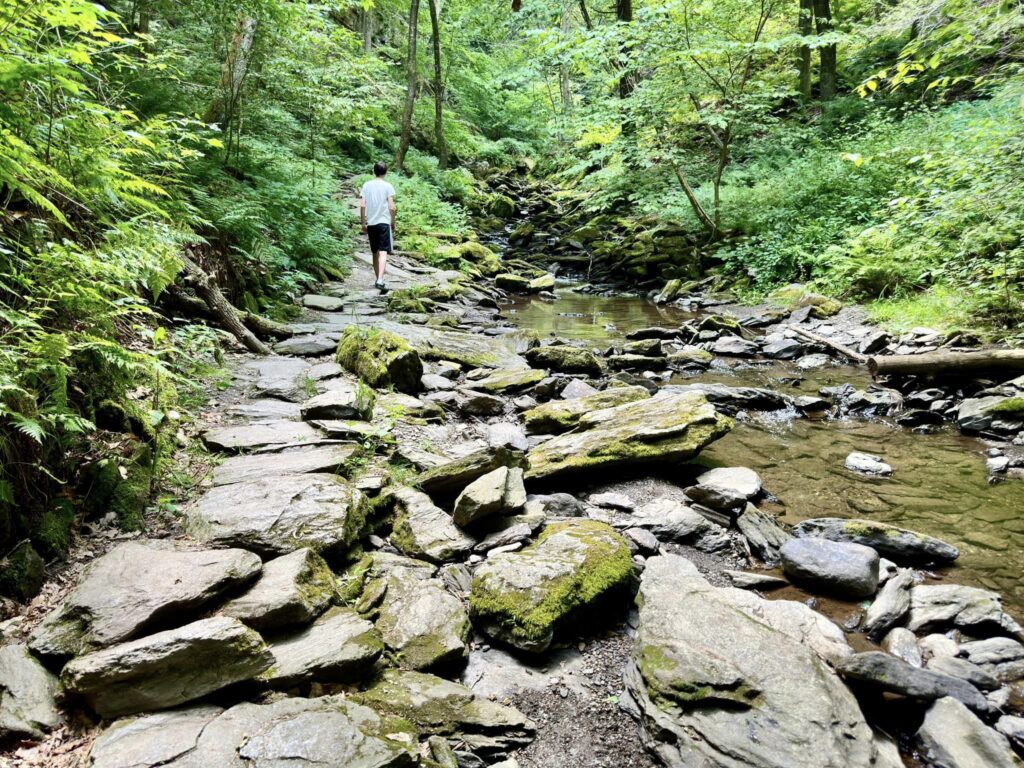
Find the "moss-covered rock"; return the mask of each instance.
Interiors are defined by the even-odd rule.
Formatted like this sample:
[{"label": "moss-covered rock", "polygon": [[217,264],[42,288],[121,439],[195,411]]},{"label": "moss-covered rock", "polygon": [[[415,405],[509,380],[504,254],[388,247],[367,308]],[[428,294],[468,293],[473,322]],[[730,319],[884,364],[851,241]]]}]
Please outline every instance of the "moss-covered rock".
[{"label": "moss-covered rock", "polygon": [[472,389],[492,393],[507,392],[516,392],[536,384],[543,380],[547,375],[546,371],[528,368],[518,368],[516,369],[501,369],[495,371],[487,377],[472,382]]},{"label": "moss-covered rock", "polygon": [[667,281],[661,292],[656,296],[654,300],[656,304],[664,304],[670,302],[680,294],[683,280],[675,279]]},{"label": "moss-covered rock", "polygon": [[649,398],[650,394],[644,387],[624,385],[610,388],[592,395],[566,400],[551,401],[526,411],[523,415],[527,432],[531,434],[560,434],[576,427],[583,416],[592,412]]},{"label": "moss-covered rock", "polygon": [[398,289],[390,293],[387,298],[386,305],[389,312],[401,314],[414,313],[427,313],[430,309],[423,296],[415,293],[408,289]]},{"label": "moss-covered rock", "polygon": [[548,273],[529,280],[528,287],[528,291],[532,293],[538,293],[544,291],[552,291],[555,287],[555,278],[553,274]]},{"label": "moss-covered rock", "polygon": [[508,219],[514,217],[516,210],[516,205],[514,200],[510,196],[499,194],[495,194],[488,203],[487,208],[487,212],[492,215],[502,219]]},{"label": "moss-covered rock", "polygon": [[511,273],[502,273],[495,276],[495,282],[497,287],[503,290],[515,293],[529,293],[530,279],[523,276]]},{"label": "moss-covered rock", "polygon": [[0,561],[0,594],[21,601],[28,601],[39,593],[45,580],[45,562],[29,541],[22,541]]},{"label": "moss-covered rock", "polygon": [[474,575],[470,600],[471,613],[482,629],[490,636],[525,651],[542,652],[549,647],[557,632],[570,618],[577,617],[609,593],[626,586],[632,574],[632,562],[627,542],[608,525],[597,521],[581,520],[557,523],[547,527],[536,543],[520,551],[494,556],[478,567]]},{"label": "moss-covered rock", "polygon": [[150,498],[155,467],[152,450],[149,445],[136,441],[126,450],[124,455],[107,457],[89,466],[85,473],[84,504],[87,514],[95,516],[113,513],[120,527],[125,531],[141,530],[145,527],[144,512]]},{"label": "moss-covered rock", "polygon": [[684,461],[693,458],[707,445],[727,433],[733,426],[732,420],[722,415],[699,392],[665,393],[656,397],[588,413],[581,417],[575,431],[560,435],[537,446],[528,453],[530,467],[526,475],[528,481],[548,481],[557,477],[572,476],[610,469],[628,469],[644,465]]},{"label": "moss-covered rock", "polygon": [[398,335],[385,330],[350,326],[344,332],[337,349],[337,360],[344,368],[357,375],[370,386],[376,388],[393,388],[401,392],[413,394],[419,390],[423,367],[419,355],[411,345]]},{"label": "moss-covered rock", "polygon": [[601,364],[597,357],[589,350],[567,345],[552,345],[533,348],[526,352],[525,356],[531,366],[566,373],[578,373],[593,376],[600,376],[602,372]]},{"label": "moss-covered rock", "polygon": [[842,303],[837,300],[812,291],[802,284],[791,284],[778,289],[769,295],[770,300],[787,307],[794,308],[813,307],[815,316],[821,318],[833,316],[842,309]]},{"label": "moss-covered rock", "polygon": [[501,271],[502,267],[500,258],[492,250],[477,242],[468,241],[460,244],[446,247],[440,251],[443,256],[454,260],[467,262],[472,265],[482,274],[486,276],[492,276]]}]

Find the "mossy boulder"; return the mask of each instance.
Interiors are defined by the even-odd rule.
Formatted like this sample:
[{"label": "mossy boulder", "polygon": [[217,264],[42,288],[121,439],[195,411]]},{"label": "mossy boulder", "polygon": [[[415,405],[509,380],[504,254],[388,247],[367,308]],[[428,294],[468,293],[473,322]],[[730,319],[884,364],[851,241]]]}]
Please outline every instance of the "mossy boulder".
[{"label": "mossy boulder", "polygon": [[101,516],[113,512],[120,528],[126,531],[142,530],[145,526],[143,514],[150,498],[155,467],[152,448],[146,444],[134,439],[121,455],[107,457],[89,466],[85,473],[86,480],[84,506],[89,516]]},{"label": "mossy boulder", "polygon": [[718,412],[700,392],[668,393],[664,392],[652,398],[591,412],[581,416],[576,430],[558,436],[535,447],[528,454],[530,465],[526,475],[528,481],[549,481],[555,478],[580,475],[611,469],[627,470],[646,465],[679,462],[693,458],[706,446],[724,435],[732,428],[732,420]]},{"label": "mossy boulder", "polygon": [[632,575],[632,560],[626,540],[608,525],[597,521],[582,520],[561,522],[548,526],[534,544],[520,551],[493,556],[478,567],[474,575],[470,599],[471,613],[480,628],[491,637],[528,652],[542,652],[550,646],[558,630],[609,594],[626,587]]},{"label": "mossy boulder", "polygon": [[678,297],[681,291],[683,281],[678,279],[673,279],[667,281],[661,292],[656,296],[654,300],[656,304],[664,304],[669,302]]},{"label": "mossy boulder", "polygon": [[420,314],[429,312],[432,306],[432,301],[430,307],[424,297],[413,292],[409,289],[400,289],[391,292],[387,298],[386,305],[389,312],[401,314]]},{"label": "mossy boulder", "polygon": [[491,249],[477,242],[469,241],[461,244],[446,247],[439,252],[446,258],[451,258],[457,261],[464,261],[470,263],[482,274],[486,276],[496,275],[502,268],[501,260]]},{"label": "mossy boulder", "polygon": [[625,385],[611,388],[594,394],[567,400],[552,401],[526,411],[523,415],[527,433],[534,434],[560,434],[575,428],[582,417],[589,413],[649,398],[650,394],[644,387]]},{"label": "mossy boulder", "polygon": [[487,206],[487,212],[491,215],[504,219],[508,219],[514,216],[516,211],[516,206],[515,202],[511,197],[501,194],[495,194],[490,199]]},{"label": "mossy boulder", "polygon": [[528,368],[518,368],[514,369],[499,369],[484,378],[472,382],[472,389],[492,393],[520,391],[538,383],[547,377],[547,371]]},{"label": "mossy boulder", "polygon": [[495,280],[497,287],[503,290],[514,293],[526,293],[530,292],[530,279],[523,276],[512,273],[503,273],[496,275]]},{"label": "mossy boulder", "polygon": [[0,594],[21,601],[28,601],[39,593],[45,580],[45,562],[29,541],[21,541],[0,562]]},{"label": "mossy boulder", "polygon": [[599,359],[589,350],[567,345],[552,345],[537,347],[526,351],[525,356],[531,366],[566,373],[576,373],[597,376],[602,375],[602,368]]},{"label": "mossy boulder", "polygon": [[413,395],[418,391],[423,373],[423,366],[419,355],[408,342],[397,334],[385,330],[350,326],[345,331],[337,348],[337,361],[342,367],[358,376],[367,384],[375,389],[390,388]]},{"label": "mossy boulder", "polygon": [[813,315],[820,318],[833,316],[842,309],[842,303],[837,300],[812,291],[802,284],[791,284],[776,290],[769,295],[768,299],[783,306],[795,309],[806,307],[813,307]]},{"label": "mossy boulder", "polygon": [[552,291],[555,287],[555,278],[553,274],[548,273],[529,280],[528,289],[530,293],[538,293],[544,291]]},{"label": "mossy boulder", "polygon": [[524,222],[515,228],[509,235],[509,243],[515,245],[526,245],[531,242],[535,234],[535,226],[529,222]]}]

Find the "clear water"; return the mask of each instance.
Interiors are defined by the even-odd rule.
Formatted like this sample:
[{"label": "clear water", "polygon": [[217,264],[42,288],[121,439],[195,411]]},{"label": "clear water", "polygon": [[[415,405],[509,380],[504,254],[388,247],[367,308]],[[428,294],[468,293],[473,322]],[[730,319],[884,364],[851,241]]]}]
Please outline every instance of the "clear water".
[{"label": "clear water", "polygon": [[[768,490],[781,500],[775,510],[788,523],[821,516],[863,517],[900,525],[942,538],[961,548],[961,558],[946,575],[953,580],[999,591],[1018,620],[1024,616],[1024,480],[1011,480],[990,486],[982,452],[988,445],[947,428],[930,434],[918,434],[883,420],[849,419],[808,420],[791,418],[792,414],[754,414],[738,423],[736,429],[704,451],[699,462],[714,466],[749,466],[760,473]],[[655,306],[645,299],[632,297],[600,297],[564,292],[558,300],[519,299],[504,311],[512,322],[547,335],[583,340],[600,347],[620,339],[631,329],[655,325],[674,326],[693,315]],[[816,394],[819,387],[847,382],[863,388],[871,379],[862,369],[843,367],[801,372],[789,364],[715,369],[687,380],[776,388],[795,394]],[[896,470],[890,479],[874,479],[850,473],[842,465],[851,450],[881,455]]]}]

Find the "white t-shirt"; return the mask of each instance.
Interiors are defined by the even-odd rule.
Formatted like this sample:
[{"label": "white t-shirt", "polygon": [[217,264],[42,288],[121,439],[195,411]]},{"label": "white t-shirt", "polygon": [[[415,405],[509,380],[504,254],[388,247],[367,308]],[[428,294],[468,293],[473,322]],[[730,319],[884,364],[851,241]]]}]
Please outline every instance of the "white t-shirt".
[{"label": "white t-shirt", "polygon": [[395,196],[395,189],[391,184],[378,177],[365,183],[362,188],[360,195],[365,204],[368,226],[392,223],[388,201]]}]

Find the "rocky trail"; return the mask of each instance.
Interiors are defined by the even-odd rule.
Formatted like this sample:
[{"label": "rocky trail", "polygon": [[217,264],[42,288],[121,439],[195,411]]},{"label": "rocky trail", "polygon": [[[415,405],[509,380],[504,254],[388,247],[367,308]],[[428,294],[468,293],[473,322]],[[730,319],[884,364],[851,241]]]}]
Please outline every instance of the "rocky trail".
[{"label": "rocky trail", "polygon": [[[118,768],[269,768],[273,766],[578,768],[658,765],[801,768],[920,765],[964,768],[1019,765],[1024,736],[1024,632],[997,592],[958,579],[959,548],[934,535],[859,516],[823,515],[789,526],[775,514],[781,500],[756,471],[740,464],[709,467],[692,462],[756,414],[783,413],[790,419],[887,417],[918,427],[953,419],[965,430],[1003,439],[989,456],[994,477],[1015,474],[1019,380],[940,389],[847,386],[814,395],[721,382],[713,373],[723,360],[789,360],[808,369],[829,363],[831,352],[784,328],[794,322],[861,350],[915,353],[947,342],[922,333],[895,340],[806,291],[788,311],[725,307],[722,299],[670,285],[654,301],[666,323],[626,328],[606,347],[531,332],[522,293],[555,302],[555,276],[525,264],[507,265],[478,243],[450,247],[451,271],[396,257],[389,269],[390,294],[373,290],[368,254],[358,254],[349,278],[303,297],[304,315],[271,357],[234,355],[230,388],[214,394],[202,425],[204,479],[177,516],[154,523],[146,537],[97,529],[78,543],[77,556],[21,615],[4,623],[0,663],[0,765]],[[851,451],[841,472],[874,482],[894,472],[884,458]]]}]

